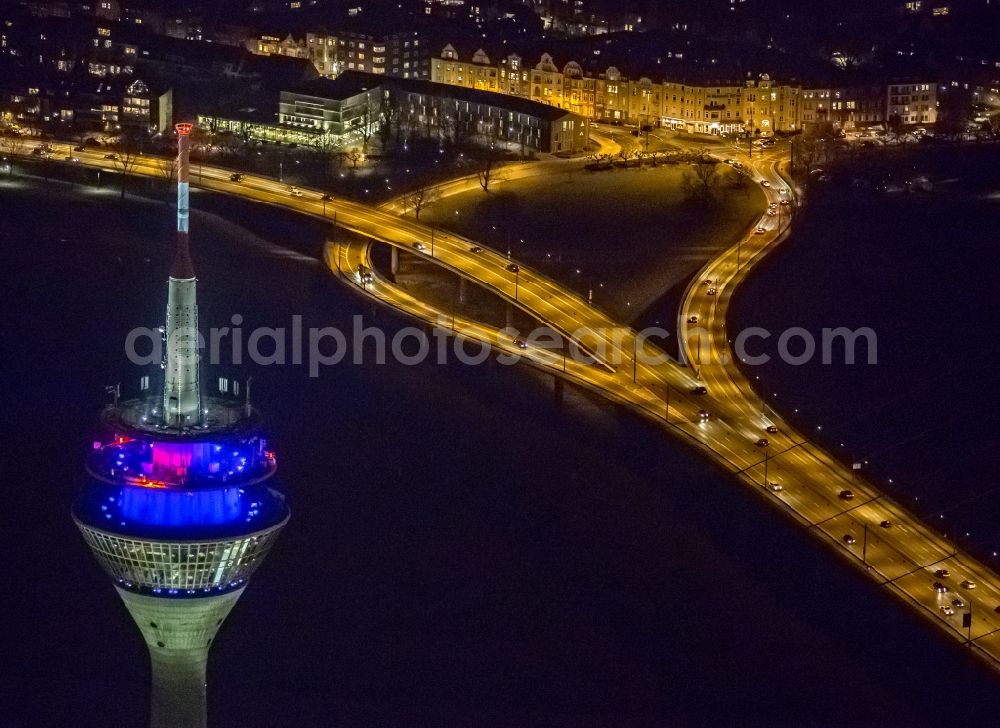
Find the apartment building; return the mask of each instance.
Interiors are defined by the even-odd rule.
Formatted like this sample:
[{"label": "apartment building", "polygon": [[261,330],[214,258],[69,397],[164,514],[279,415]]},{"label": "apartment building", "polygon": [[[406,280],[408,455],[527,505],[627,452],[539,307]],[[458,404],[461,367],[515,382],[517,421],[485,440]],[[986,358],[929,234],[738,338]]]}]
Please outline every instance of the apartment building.
[{"label": "apartment building", "polygon": [[898,117],[899,123],[903,125],[928,125],[933,124],[937,121],[939,102],[937,84],[932,82],[923,83],[896,83],[888,85],[886,97],[887,101],[886,120],[891,121]]},{"label": "apartment building", "polygon": [[654,79],[644,76],[630,78],[613,65],[596,71],[587,70],[577,61],[571,60],[559,67],[550,53],[541,53],[534,64],[514,52],[497,59],[482,48],[466,52],[464,59],[455,44],[447,44],[430,63],[431,81],[467,88],[513,95],[566,110],[592,120],[663,126],[695,132],[717,134],[747,133],[765,135],[799,130],[802,93],[800,87],[775,84],[767,74],[739,83],[713,83],[702,81],[696,84]]},{"label": "apartment building", "polygon": [[265,34],[247,39],[245,47],[253,53],[261,55],[281,55],[311,60],[320,75],[333,78],[348,70],[410,78],[429,78],[429,47],[421,32],[413,29],[379,30],[358,26],[332,31],[317,30],[299,34]]},{"label": "apartment building", "polygon": [[869,126],[885,124],[886,118],[886,102],[885,87],[879,84],[868,84],[823,89],[811,88],[802,90],[801,115],[801,124],[804,130],[812,124],[830,122],[836,128],[848,131]]}]

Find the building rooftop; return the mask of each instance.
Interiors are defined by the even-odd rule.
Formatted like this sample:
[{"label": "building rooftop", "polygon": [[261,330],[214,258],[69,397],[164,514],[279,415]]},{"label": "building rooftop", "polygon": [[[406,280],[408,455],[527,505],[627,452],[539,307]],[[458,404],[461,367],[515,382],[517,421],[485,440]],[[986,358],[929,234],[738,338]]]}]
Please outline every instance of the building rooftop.
[{"label": "building rooftop", "polygon": [[386,87],[413,93],[426,94],[497,107],[551,121],[562,119],[573,112],[514,96],[416,79],[407,79],[357,71],[347,71],[335,79],[318,78],[288,90],[293,92],[328,99],[343,100],[378,87]]},{"label": "building rooftop", "polygon": [[344,100],[358,95],[364,92],[382,86],[386,76],[355,71],[348,71],[333,79],[322,77],[303,82],[285,90],[299,94],[334,100]]}]

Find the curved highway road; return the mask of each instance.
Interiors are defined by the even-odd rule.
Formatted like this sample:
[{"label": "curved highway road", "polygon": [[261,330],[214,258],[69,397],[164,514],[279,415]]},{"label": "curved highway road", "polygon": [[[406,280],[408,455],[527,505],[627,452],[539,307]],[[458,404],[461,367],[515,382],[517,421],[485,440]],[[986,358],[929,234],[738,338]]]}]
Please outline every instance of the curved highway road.
[{"label": "curved highway road", "polygon": [[[304,189],[295,196],[284,183],[248,175],[239,183],[230,181],[230,171],[205,166],[192,180],[194,185],[332,220],[335,214],[337,226],[369,239],[364,242],[333,241],[327,248],[327,265],[362,294],[468,339],[487,343],[534,366],[574,382],[634,410],[696,446],[767,501],[801,523],[828,546],[952,638],[966,643],[995,670],[1000,666],[1000,578],[991,568],[959,550],[956,546],[774,414],[765,415],[760,399],[734,361],[726,332],[726,315],[733,291],[746,274],[787,236],[788,224],[777,227],[776,218],[762,217],[763,234],[750,233],[708,263],[685,293],[678,319],[683,352],[690,367],[669,359],[653,341],[647,341],[546,276],[523,265],[511,273],[507,256],[451,233],[446,233],[362,204],[339,199],[324,204],[321,191]],[[568,340],[561,348],[534,341],[516,342],[511,334],[425,303],[372,270],[370,241],[380,241],[422,255],[501,296]],[[754,173],[771,184],[766,193],[777,202],[786,186],[777,169],[778,161],[773,153],[753,161]],[[83,165],[113,169],[115,164],[100,152],[73,152]],[[161,161],[142,157],[132,174],[161,177]],[[594,357],[594,364],[564,354],[575,342]],[[971,628],[963,627],[963,615],[971,609]],[[951,608],[954,598],[962,598],[967,607]]]}]

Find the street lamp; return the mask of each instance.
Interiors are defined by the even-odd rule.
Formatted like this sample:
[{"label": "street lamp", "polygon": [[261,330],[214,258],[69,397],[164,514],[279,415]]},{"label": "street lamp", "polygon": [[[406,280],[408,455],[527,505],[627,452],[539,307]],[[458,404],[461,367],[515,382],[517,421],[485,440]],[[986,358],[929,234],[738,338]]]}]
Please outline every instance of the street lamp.
[{"label": "street lamp", "polygon": [[519,266],[515,263],[509,263],[506,267],[507,271],[514,273],[515,277],[514,296],[516,302],[518,300],[519,278]]},{"label": "street lamp", "polygon": [[321,198],[323,205],[323,216],[326,217],[326,211],[327,203],[333,200],[333,196],[326,192]]}]

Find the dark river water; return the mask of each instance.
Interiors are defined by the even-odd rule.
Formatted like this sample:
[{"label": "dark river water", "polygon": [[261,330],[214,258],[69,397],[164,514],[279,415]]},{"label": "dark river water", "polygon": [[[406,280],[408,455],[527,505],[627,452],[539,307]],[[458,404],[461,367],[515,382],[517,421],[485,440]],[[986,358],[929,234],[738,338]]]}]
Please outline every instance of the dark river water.
[{"label": "dark river water", "polygon": [[[930,725],[946,697],[951,725],[1000,709],[996,680],[814,542],[683,445],[610,406],[573,391],[561,407],[554,402],[551,381],[522,367],[340,364],[312,377],[304,366],[242,366],[237,376],[251,375],[294,515],[212,647],[209,680],[211,726],[283,726]],[[0,181],[0,248],[4,256],[5,505],[3,669],[0,724],[7,726],[139,726],[145,723],[149,676],[145,647],[107,579],[87,551],[69,516],[108,383],[132,383],[140,372],[125,360],[123,341],[132,326],[161,324],[173,215],[166,205],[50,184],[15,181]],[[203,324],[223,324],[239,313],[245,326],[287,326],[297,313],[308,326],[351,328],[352,315],[393,332],[409,323],[354,296],[317,262],[322,226],[285,213],[196,194],[192,227]],[[778,396],[799,396],[830,424],[838,417],[823,410],[824,384],[798,394],[789,378]],[[947,398],[925,408],[957,427]],[[965,378],[921,395],[975,387]],[[929,324],[929,341],[955,344]],[[974,460],[971,450],[947,457]]]}]

